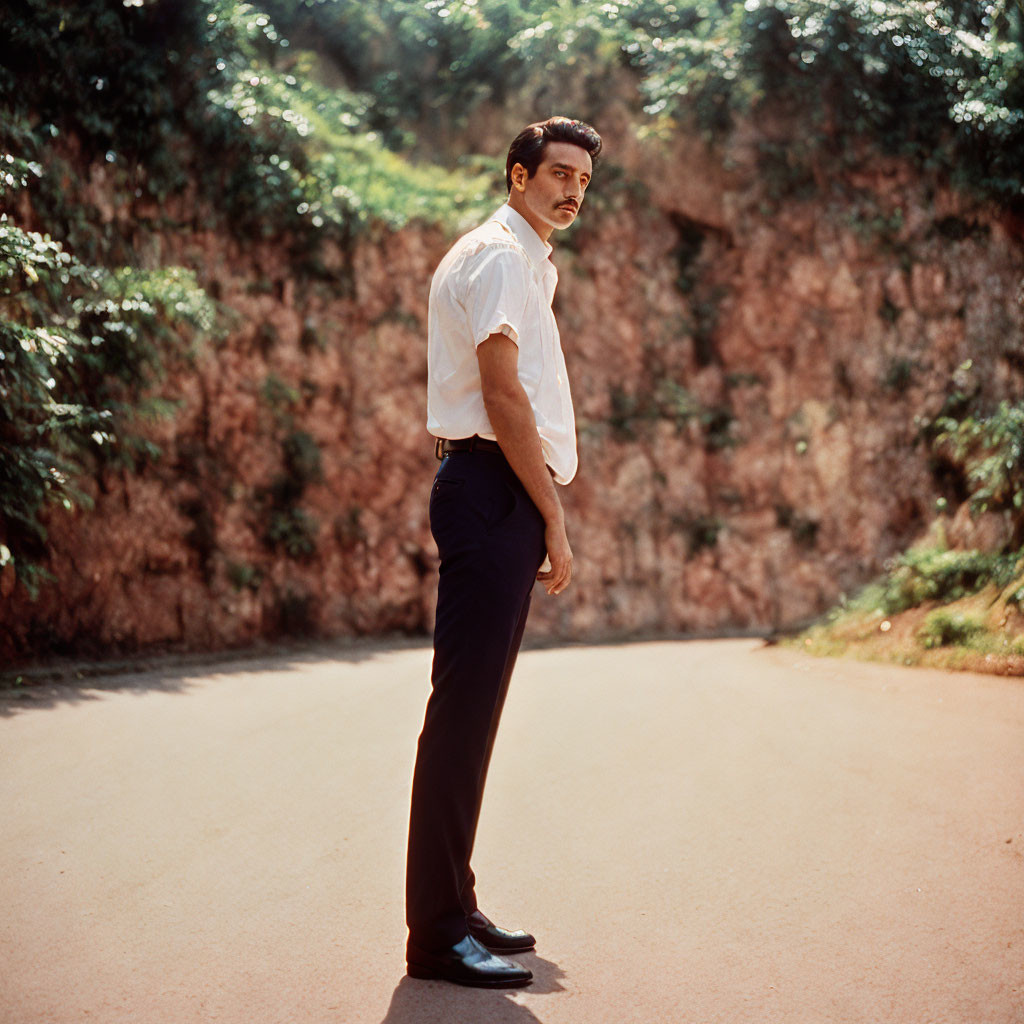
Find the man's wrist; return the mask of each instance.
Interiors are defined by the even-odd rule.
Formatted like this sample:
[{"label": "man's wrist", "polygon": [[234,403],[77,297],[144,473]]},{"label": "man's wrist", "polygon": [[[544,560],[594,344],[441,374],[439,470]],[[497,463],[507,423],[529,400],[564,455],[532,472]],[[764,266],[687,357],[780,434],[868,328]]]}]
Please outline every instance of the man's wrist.
[{"label": "man's wrist", "polygon": [[559,527],[564,528],[565,523],[563,510],[559,507],[548,511],[542,511],[542,515],[547,526],[552,527]]}]

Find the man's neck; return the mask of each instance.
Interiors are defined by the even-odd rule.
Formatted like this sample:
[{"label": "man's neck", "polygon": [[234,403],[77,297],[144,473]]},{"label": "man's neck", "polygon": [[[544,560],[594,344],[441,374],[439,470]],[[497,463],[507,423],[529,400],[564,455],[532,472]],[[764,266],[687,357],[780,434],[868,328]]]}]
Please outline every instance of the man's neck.
[{"label": "man's neck", "polygon": [[541,240],[546,243],[550,243],[550,236],[553,232],[553,227],[537,219],[522,200],[521,194],[514,190],[509,194],[508,205],[527,221]]}]

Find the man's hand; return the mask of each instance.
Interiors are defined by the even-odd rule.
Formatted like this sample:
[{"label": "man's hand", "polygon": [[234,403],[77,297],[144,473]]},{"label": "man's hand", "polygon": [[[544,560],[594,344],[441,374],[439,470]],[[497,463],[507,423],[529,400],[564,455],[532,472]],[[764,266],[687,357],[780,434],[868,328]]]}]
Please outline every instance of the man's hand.
[{"label": "man's hand", "polygon": [[537,573],[537,580],[543,583],[549,595],[559,595],[571,582],[573,558],[563,523],[553,522],[546,525],[545,536],[548,557],[551,569]]}]

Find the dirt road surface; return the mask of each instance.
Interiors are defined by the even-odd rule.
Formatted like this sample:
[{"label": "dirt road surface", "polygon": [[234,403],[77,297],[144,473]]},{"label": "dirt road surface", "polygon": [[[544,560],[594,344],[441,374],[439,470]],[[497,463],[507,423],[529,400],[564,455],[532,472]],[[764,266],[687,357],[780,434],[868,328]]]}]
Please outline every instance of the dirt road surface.
[{"label": "dirt road surface", "polygon": [[474,862],[484,911],[503,924],[530,928],[539,938],[532,988],[509,992],[478,991],[404,977],[403,849],[414,746],[429,685],[430,649],[424,645],[327,648],[93,678],[75,687],[47,687],[0,703],[0,1019],[9,1024],[189,1024],[776,1024],[1020,1024],[1024,1019],[1024,681],[822,660],[747,639],[533,650],[522,654],[495,753]]}]

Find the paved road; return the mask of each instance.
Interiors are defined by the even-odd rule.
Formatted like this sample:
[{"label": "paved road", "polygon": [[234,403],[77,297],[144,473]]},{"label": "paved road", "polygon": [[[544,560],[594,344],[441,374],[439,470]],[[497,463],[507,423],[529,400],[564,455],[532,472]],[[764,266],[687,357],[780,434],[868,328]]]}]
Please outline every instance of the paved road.
[{"label": "paved road", "polygon": [[742,640],[526,651],[522,657],[495,754],[475,861],[486,912],[511,926],[527,926],[539,936],[538,955],[525,957],[538,982],[519,992],[481,992],[404,978],[402,899],[405,825],[413,749],[427,691],[430,653],[426,647],[327,649],[97,678],[41,699],[12,699],[0,705],[0,1018],[5,1022],[343,1024],[1020,1024],[1024,1019],[1024,685],[1022,681],[820,660]]}]

